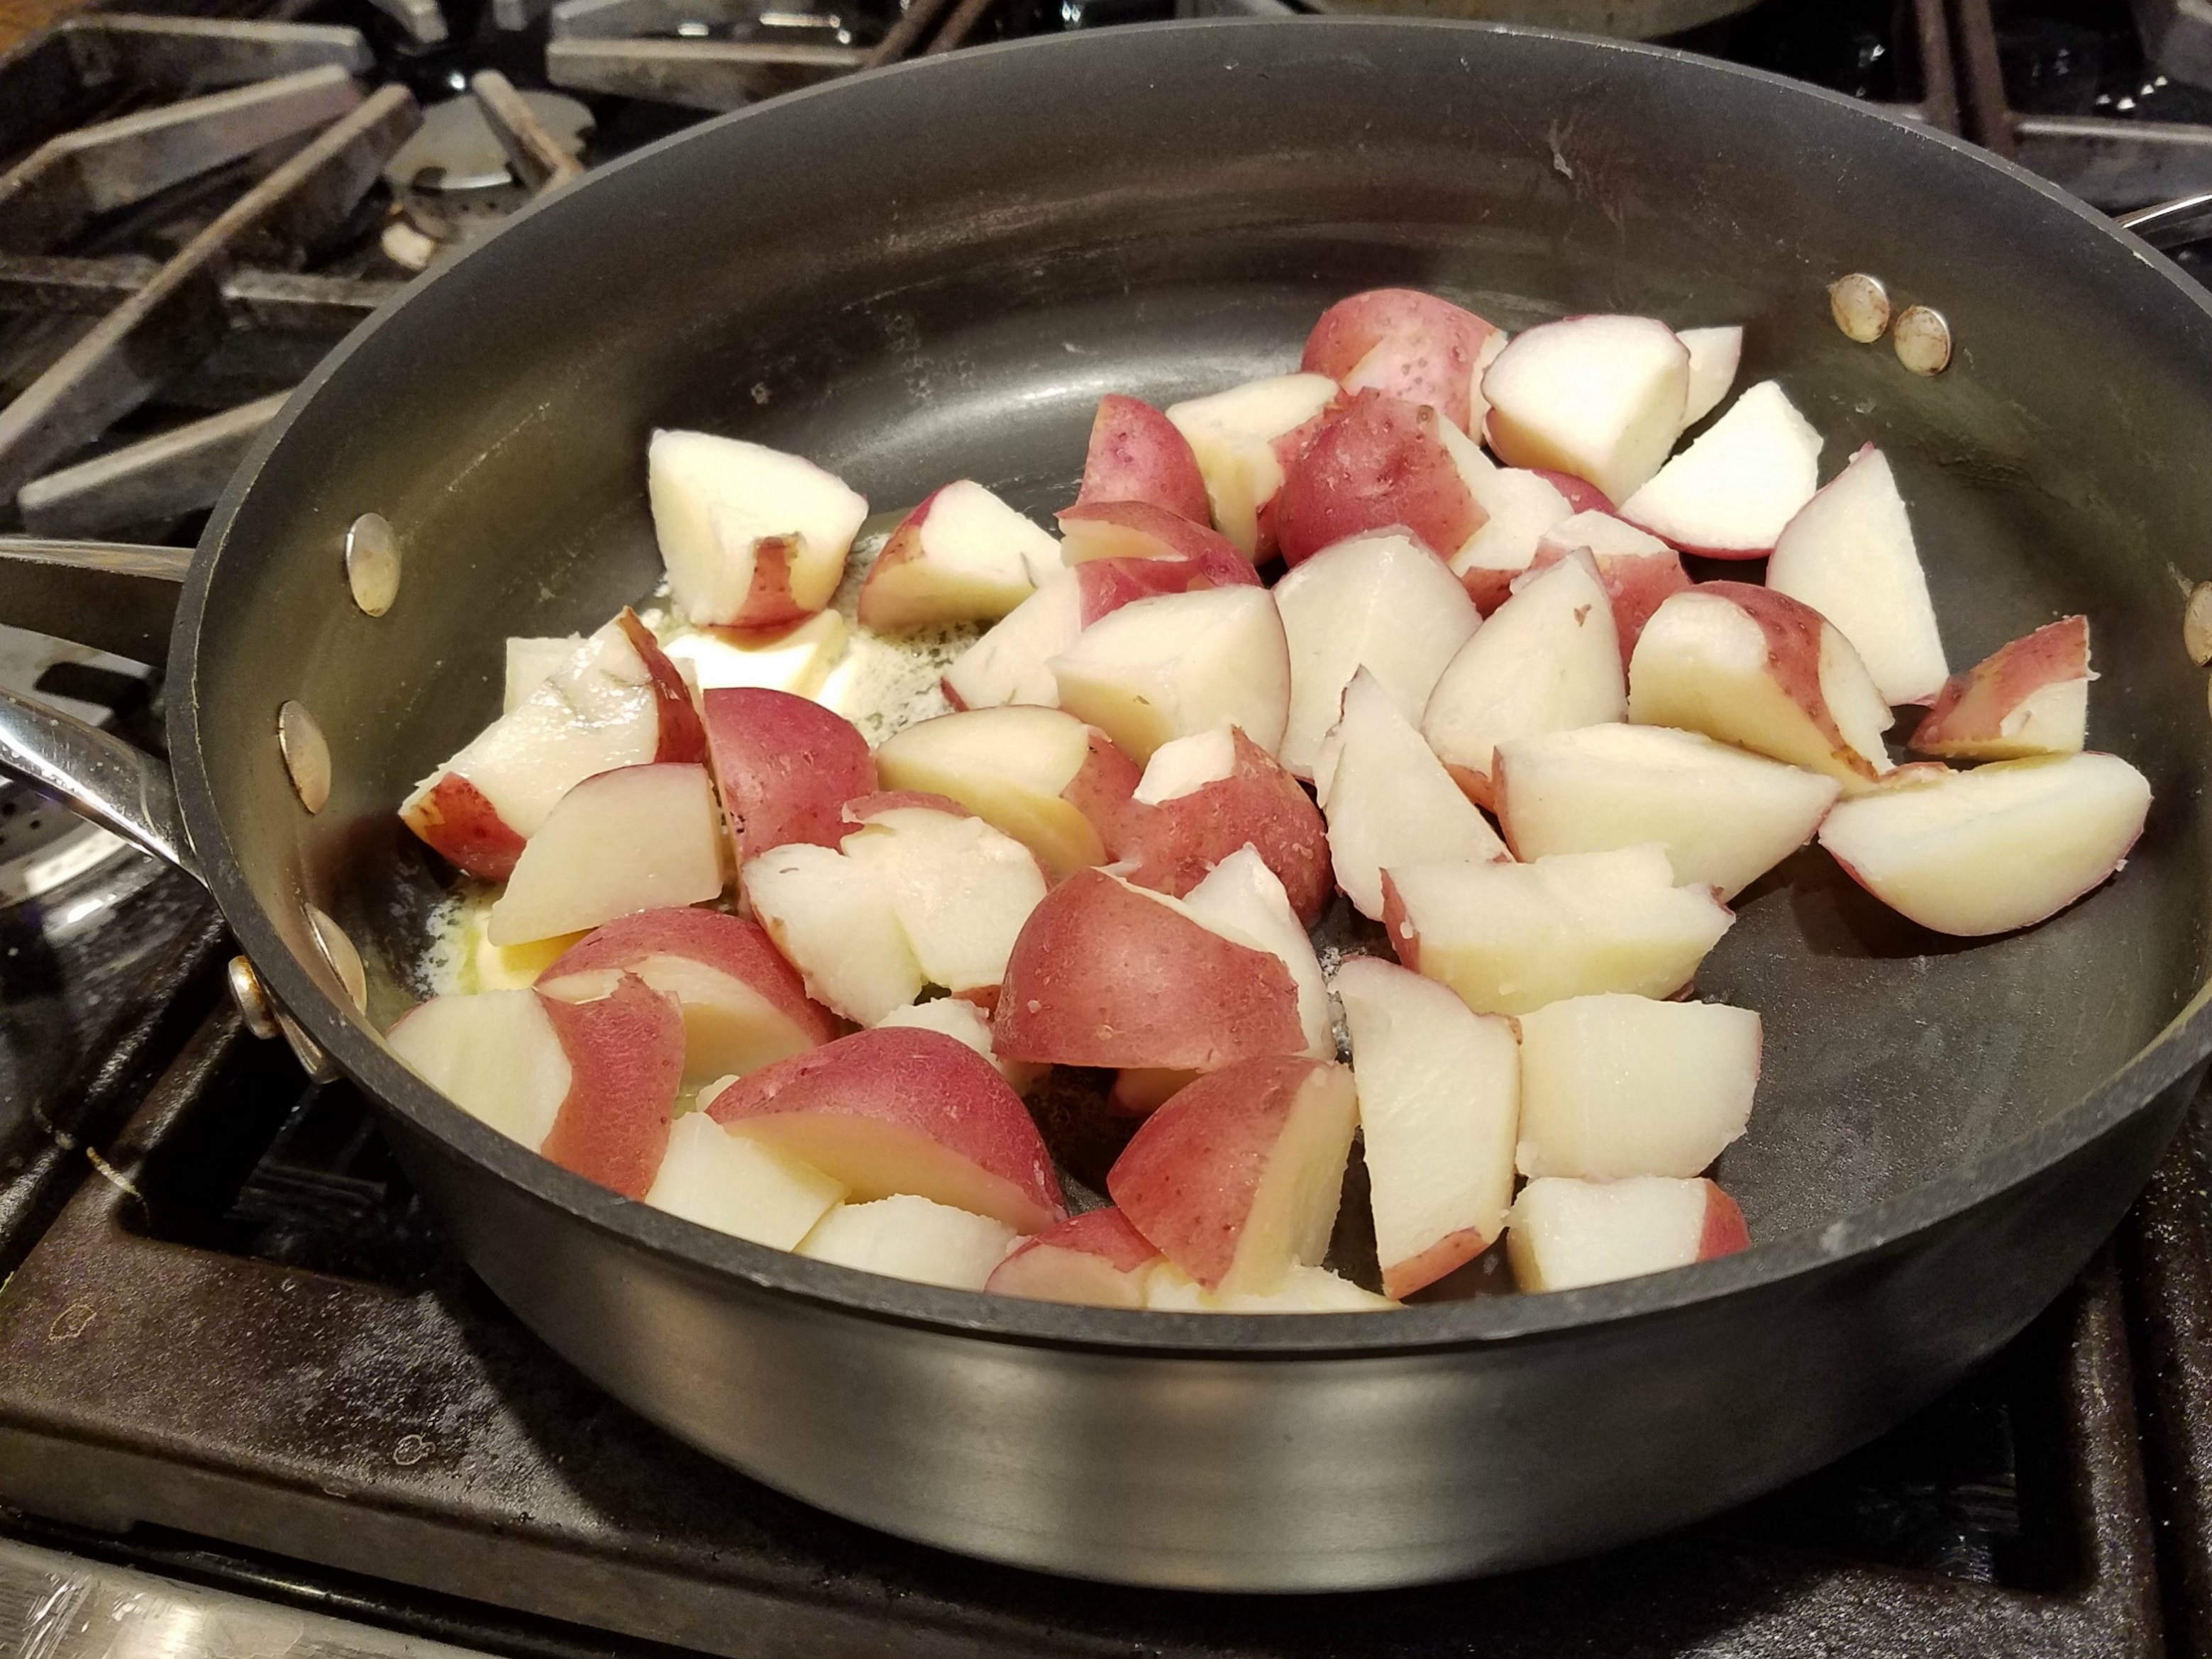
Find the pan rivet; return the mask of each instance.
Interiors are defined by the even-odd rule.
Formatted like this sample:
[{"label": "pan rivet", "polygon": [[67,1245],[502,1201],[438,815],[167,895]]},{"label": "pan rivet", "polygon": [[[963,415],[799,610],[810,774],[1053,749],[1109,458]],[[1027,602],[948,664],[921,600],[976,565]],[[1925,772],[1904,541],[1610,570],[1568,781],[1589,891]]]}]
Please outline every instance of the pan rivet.
[{"label": "pan rivet", "polygon": [[345,546],[345,567],[352,595],[358,607],[369,617],[381,617],[392,606],[399,584],[401,564],[398,538],[387,520],[376,513],[367,513],[356,519],[348,531]]},{"label": "pan rivet", "polygon": [[331,783],[331,762],[327,742],[308,711],[298,701],[288,701],[281,706],[276,729],[281,753],[298,798],[310,813],[319,812],[329,799]]},{"label": "pan rivet", "polygon": [[2191,660],[2198,666],[2212,665],[2212,581],[2197,583],[2189,592],[2185,606],[2183,626],[2185,647]]},{"label": "pan rivet", "polygon": [[1900,362],[1913,374],[1930,377],[1942,372],[1951,361],[1953,344],[1949,325],[1939,312],[1915,304],[1897,317],[1893,342]]},{"label": "pan rivet", "polygon": [[242,955],[233,957],[227,967],[227,980],[229,991],[246,1030],[256,1037],[266,1041],[280,1034],[276,1018],[250,961]]},{"label": "pan rivet", "polygon": [[367,988],[364,967],[361,957],[347,933],[331,916],[311,903],[304,908],[320,950],[358,1011],[367,1012]]},{"label": "pan rivet", "polygon": [[1838,279],[1829,287],[1832,313],[1837,326],[1850,339],[1864,344],[1879,340],[1889,327],[1893,306],[1884,284],[1876,277],[1863,273],[1852,273]]}]

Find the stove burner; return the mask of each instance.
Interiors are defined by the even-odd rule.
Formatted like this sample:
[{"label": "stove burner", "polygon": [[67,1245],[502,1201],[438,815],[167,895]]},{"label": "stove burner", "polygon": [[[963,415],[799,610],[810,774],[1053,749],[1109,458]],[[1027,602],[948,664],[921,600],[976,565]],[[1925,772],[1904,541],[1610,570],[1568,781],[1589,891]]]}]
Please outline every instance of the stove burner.
[{"label": "stove burner", "polygon": [[[422,125],[394,154],[383,170],[386,182],[396,190],[434,192],[444,195],[484,191],[517,184],[503,145],[474,97],[452,99],[424,108]],[[526,102],[569,156],[580,155],[594,125],[590,109],[576,100],[551,93],[523,93]]]}]

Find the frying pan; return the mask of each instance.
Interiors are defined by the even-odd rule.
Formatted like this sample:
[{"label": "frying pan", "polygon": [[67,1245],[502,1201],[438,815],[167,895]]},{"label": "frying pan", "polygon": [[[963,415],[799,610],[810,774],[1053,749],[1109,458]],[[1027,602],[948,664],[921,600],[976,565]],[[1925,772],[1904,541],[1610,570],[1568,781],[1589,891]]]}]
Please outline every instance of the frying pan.
[{"label": "frying pan", "polygon": [[[2212,566],[2212,306],[2176,269],[2076,202],[1977,150],[1801,84],[1657,50],[1470,24],[1333,19],[1170,26],[980,49],[825,86],[711,124],[585,178],[364,324],[300,389],[230,484],[191,567],[169,648],[173,792],[143,757],[15,710],[9,763],[203,872],[274,1001],[374,1098],[409,1173],[474,1270],[563,1357],[656,1424],[791,1494],[890,1531],[999,1560],[1126,1583],[1239,1589],[1376,1587],[1547,1562],[1687,1522],[1826,1462],[1917,1408],[2031,1319],[2116,1224],[2182,1112],[2212,1042],[2204,987],[2212,883],[2204,683],[2181,646],[2182,588]],[[1745,380],[1778,374],[1840,458],[1878,438],[1908,495],[1954,663],[2075,610],[2095,626],[2093,741],[2142,766],[2157,792],[2148,831],[2118,879],[2039,928],[1970,945],[1917,931],[1807,853],[1747,892],[1698,989],[1764,1014],[1768,1063],[1751,1131],[1721,1162],[1759,1243],[1735,1259],[1559,1295],[1452,1298],[1389,1315],[1206,1317],[1028,1304],[899,1282],[757,1248],[616,1197],[542,1161],[445,1103],[381,1046],[443,876],[392,814],[408,786],[496,711],[501,638],[592,625],[657,580],[641,458],[656,424],[731,432],[812,456],[888,507],[972,475],[1038,514],[1068,500],[1097,396],[1119,388],[1160,403],[1285,367],[1323,304],[1366,285],[1436,289],[1514,328],[1563,311],[1622,310],[1748,326]],[[1831,325],[1824,286],[1856,270],[1948,314],[1956,360],[1929,380]],[[348,526],[371,510],[391,522],[403,558],[396,604],[365,615],[341,570]],[[279,757],[278,709],[296,700],[328,738],[329,801],[307,811]],[[341,922],[366,963],[366,1015],[318,945],[307,905]]]}]

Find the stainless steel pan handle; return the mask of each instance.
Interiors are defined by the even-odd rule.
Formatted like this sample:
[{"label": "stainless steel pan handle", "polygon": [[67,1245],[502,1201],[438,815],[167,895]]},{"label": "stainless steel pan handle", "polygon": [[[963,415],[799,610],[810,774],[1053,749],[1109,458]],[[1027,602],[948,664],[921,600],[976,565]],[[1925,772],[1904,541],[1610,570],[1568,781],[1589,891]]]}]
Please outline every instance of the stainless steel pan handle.
[{"label": "stainless steel pan handle", "polygon": [[55,794],[81,814],[125,837],[155,857],[198,878],[201,876],[185,834],[173,780],[162,761],[67,714],[0,688],[0,773]]},{"label": "stainless steel pan handle", "polygon": [[2154,247],[2164,250],[2183,246],[2212,234],[2212,192],[2203,192],[2117,216],[2117,222]]},{"label": "stainless steel pan handle", "polygon": [[[168,624],[191,552],[185,549],[0,537],[0,620],[140,659],[158,661],[166,654]],[[163,761],[58,709],[0,688],[0,773],[55,794],[77,811],[197,879],[201,877],[184,830],[173,780]]]}]

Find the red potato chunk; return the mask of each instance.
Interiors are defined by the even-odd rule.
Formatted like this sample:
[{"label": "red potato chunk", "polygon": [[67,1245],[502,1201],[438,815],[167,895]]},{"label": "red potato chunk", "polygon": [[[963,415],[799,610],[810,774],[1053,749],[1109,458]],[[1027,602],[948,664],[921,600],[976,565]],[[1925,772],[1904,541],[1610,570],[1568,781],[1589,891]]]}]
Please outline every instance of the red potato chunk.
[{"label": "red potato chunk", "polygon": [[465,872],[489,880],[507,879],[528,839],[538,831],[566,794],[586,778],[618,768],[655,763],[689,763],[704,758],[702,725],[681,676],[634,614],[628,611],[580,642],[510,709],[417,786],[400,807],[401,817],[415,833]]},{"label": "red potato chunk", "polygon": [[1932,702],[1949,674],[1931,599],[1905,505],[1887,458],[1869,444],[1790,519],[1776,544],[1765,575],[1766,586],[1796,599],[1816,610],[1850,641],[1885,700],[1893,705]]},{"label": "red potato chunk", "polygon": [[878,784],[876,766],[865,738],[853,725],[833,711],[801,696],[761,688],[718,688],[702,694],[709,755],[739,863],[774,848],[797,843],[836,847],[849,830],[842,815],[846,801],[872,793]]},{"label": "red potato chunk", "polygon": [[1049,660],[1060,706],[1106,732],[1131,759],[1146,763],[1157,749],[1176,738],[1233,724],[1271,756],[1279,746],[1287,725],[1291,689],[1288,646],[1280,617],[1269,593],[1237,586],[1135,600],[1085,629],[1073,645]]},{"label": "red potato chunk", "polygon": [[1037,583],[1061,566],[1060,549],[1052,537],[973,480],[960,480],[933,491],[894,531],[871,567],[859,598],[856,619],[866,629],[891,632],[1003,617],[1034,592]]},{"label": "red potato chunk", "polygon": [[539,989],[571,1001],[587,997],[612,974],[629,972],[678,1005],[684,1020],[685,1044],[684,1086],[695,1089],[726,1076],[738,1075],[835,1039],[844,1029],[835,1015],[807,995],[801,978],[757,922],[720,912],[693,908],[653,909],[618,919],[595,930],[558,957],[539,977]]},{"label": "red potato chunk", "polygon": [[1562,1000],[1520,1015],[1522,1093],[1516,1164],[1524,1175],[1609,1180],[1634,1176],[1694,1176],[1706,1168],[1747,1127],[1761,1063],[1763,1028],[1756,1012],[1717,1004],[1664,1000],[1629,994],[1598,994]]},{"label": "red potato chunk", "polygon": [[1752,559],[1771,553],[1790,520],[1812,500],[1818,487],[1818,460],[1823,441],[1773,380],[1748,388],[1712,427],[1620,506],[1620,517],[1663,538],[1680,550],[1722,559]]},{"label": "red potato chunk", "polygon": [[1249,565],[1231,543],[1202,522],[1185,519],[1161,507],[1141,501],[1099,501],[1079,502],[1058,514],[1065,562],[1073,565],[1107,559],[1160,560],[1178,558],[1237,562]]},{"label": "red potato chunk", "polygon": [[1453,861],[1407,865],[1384,871],[1384,918],[1392,945],[1405,965],[1450,987],[1476,1012],[1522,1015],[1565,998],[1615,991],[1655,997],[1672,996],[1691,982],[1698,966],[1734,920],[1707,889],[1677,887],[1665,849],[1654,845],[1602,853],[1556,854],[1526,864]]},{"label": "red potato chunk", "polygon": [[632,975],[621,974],[605,995],[573,1004],[530,989],[435,997],[403,1017],[386,1035],[393,1053],[465,1111],[562,1167],[631,1198],[642,1198],[652,1184],[665,1150],[684,1058],[684,1031],[678,1006]]},{"label": "red potato chunk", "polygon": [[1030,849],[1053,880],[1109,860],[1140,771],[1108,738],[1066,713],[1046,708],[1009,706],[959,712],[910,725],[884,741],[875,759],[883,781],[895,789],[927,790],[950,798]]},{"label": "red potato chunk", "polygon": [[1188,441],[1164,412],[1133,398],[1110,392],[1101,398],[1091,430],[1077,506],[1096,503],[1143,503],[1203,526],[1208,520],[1209,509],[1204,479]]},{"label": "red potato chunk", "polygon": [[1021,1243],[994,1271],[984,1288],[997,1293],[1084,1305],[1137,1309],[1146,1304],[1146,1285],[1151,1267],[1164,1258],[1118,1209],[1110,1206],[1073,1218]]},{"label": "red potato chunk", "polygon": [[1483,392],[1492,404],[1485,428],[1492,450],[1510,467],[1563,471],[1592,483],[1610,501],[1624,501],[1659,472],[1681,430],[1690,382],[1690,353],[1671,330],[1650,318],[1585,314],[1532,327],[1510,341],[1484,375]]},{"label": "red potato chunk", "polygon": [[648,490],[655,531],[675,601],[693,624],[755,628],[800,620],[827,605],[837,587],[854,537],[867,515],[866,501],[832,475],[803,459],[748,442],[697,432],[655,431],[648,449]]},{"label": "red potato chunk", "polygon": [[1452,452],[1437,433],[1443,418],[1432,408],[1409,404],[1372,391],[1358,394],[1321,429],[1302,457],[1291,468],[1276,504],[1275,527],[1283,557],[1294,567],[1327,547],[1365,532],[1402,526],[1431,550],[1447,555],[1456,550],[1480,529],[1488,515],[1468,488]]},{"label": "red potato chunk", "polygon": [[696,763],[654,763],[617,769],[585,780],[566,794],[518,858],[505,890],[489,908],[486,939],[501,947],[580,932],[639,911],[703,902],[720,896],[726,879],[723,826],[706,767]]},{"label": "red potato chunk", "polygon": [[1821,827],[1820,840],[1848,873],[1889,907],[1936,932],[1974,938],[2010,931],[2044,921],[2115,874],[2142,831],[2151,799],[2149,782],[2138,769],[2114,756],[2086,752],[1990,763],[1965,773],[1917,765],[1893,787],[1838,804]]},{"label": "red potato chunk", "polygon": [[1528,568],[1533,574],[1579,550],[1591,555],[1601,582],[1611,599],[1625,671],[1645,624],[1666,599],[1692,586],[1678,553],[1660,539],[1604,513],[1582,512],[1545,532]]},{"label": "red potato chunk", "polygon": [[1436,1281],[1482,1253],[1502,1235],[1512,1196],[1516,1136],[1520,1109],[1520,1062],[1513,1024],[1502,1017],[1474,1015],[1449,988],[1406,969],[1368,957],[1344,962],[1334,980],[1349,1032],[1378,1257],[1386,1295],[1399,1298]]},{"label": "red potato chunk", "polygon": [[859,1032],[738,1079],[701,1103],[724,1127],[781,1150],[843,1184],[856,1204],[904,1193],[999,1221],[1019,1232],[1037,1233],[1066,1217],[1066,1202],[1047,1149],[1020,1099],[989,1061],[952,1037],[930,1030],[889,1028]]},{"label": "red potato chunk", "polygon": [[1037,591],[963,653],[944,677],[943,690],[956,709],[970,710],[1015,703],[1056,707],[1059,690],[1048,661],[1073,647],[1082,629],[1136,599],[1221,587],[1260,585],[1251,564],[1233,549],[1215,549],[1188,557],[1115,557],[1085,560],[1046,580]]},{"label": "red potato chunk", "polygon": [[1285,574],[1273,588],[1290,653],[1291,680],[1290,712],[1278,758],[1297,777],[1314,780],[1317,752],[1340,714],[1345,690],[1357,672],[1365,670],[1382,684],[1407,720],[1417,721],[1437,678],[1480,624],[1474,604],[1443,562],[1409,535],[1383,533],[1341,541]]},{"label": "red potato chunk", "polygon": [[1894,718],[1853,647],[1839,630],[1803,603],[1759,586],[1734,582],[1705,582],[1666,599],[1646,624],[1630,663],[1628,716],[1635,723],[1694,731],[1837,779],[1847,795],[1870,790],[1892,768],[1881,736]]},{"label": "red potato chunk", "polygon": [[1172,405],[1164,412],[1189,442],[1205,482],[1213,526],[1256,563],[1276,551],[1275,511],[1287,471],[1305,451],[1340,392],[1335,382],[1323,375],[1300,374],[1265,379]]},{"label": "red potato chunk", "polygon": [[1490,805],[1497,746],[1517,738],[1620,720],[1626,711],[1623,676],[1611,605],[1591,560],[1578,554],[1531,578],[1472,635],[1437,678],[1421,720],[1421,733],[1471,800]]},{"label": "red potato chunk", "polygon": [[1748,1248],[1749,1237],[1741,1210],[1733,1199],[1710,1180],[1642,1176],[1604,1182],[1548,1176],[1528,1182],[1516,1201],[1508,1232],[1508,1249],[1517,1288],[1524,1291],[1562,1291],[1648,1274],[1726,1256]]},{"label": "red potato chunk", "polygon": [[1371,389],[1412,404],[1430,406],[1462,432],[1478,435],[1487,405],[1479,391],[1482,373],[1506,343],[1504,331],[1475,313],[1427,293],[1401,289],[1382,289],[1352,295],[1324,311],[1306,341],[1301,367],[1306,372],[1327,375],[1354,395]]},{"label": "red potato chunk", "polygon": [[1326,906],[1332,889],[1327,833],[1320,811],[1293,777],[1237,728],[1228,726],[1177,740],[1156,751],[1120,822],[1116,849],[1127,878],[1135,884],[1182,897],[1224,859],[1249,843],[1279,880],[1298,919],[1310,927]]},{"label": "red potato chunk", "polygon": [[2090,668],[2089,625],[2086,616],[2062,618],[2005,646],[1982,662],[1948,682],[1911,738],[1910,746],[1918,753],[1955,758],[1999,760],[2081,751],[2087,740],[2087,685],[2096,677]]},{"label": "red potato chunk", "polygon": [[994,1021],[994,1044],[1000,1056],[1018,1060],[1112,1067],[1159,1067],[1207,1072],[1257,1054],[1298,1054],[1308,1044],[1298,987],[1281,959],[1270,951],[1231,939],[1194,918],[1176,901],[1129,885],[1100,871],[1082,871],[1054,888],[1030,915],[1008,963]]},{"label": "red potato chunk", "polygon": [[1351,1072],[1332,1062],[1279,1056],[1249,1060],[1203,1077],[1170,1099],[1140,1127],[1108,1174],[1107,1188],[1123,1213],[1176,1267],[1208,1291],[1264,1294],[1279,1288],[1297,1267],[1319,1265],[1334,1224],[1358,1113]]}]

